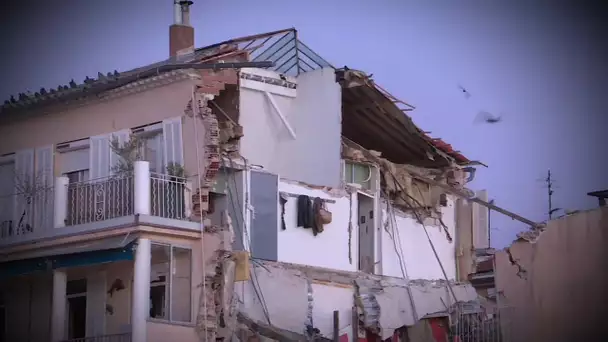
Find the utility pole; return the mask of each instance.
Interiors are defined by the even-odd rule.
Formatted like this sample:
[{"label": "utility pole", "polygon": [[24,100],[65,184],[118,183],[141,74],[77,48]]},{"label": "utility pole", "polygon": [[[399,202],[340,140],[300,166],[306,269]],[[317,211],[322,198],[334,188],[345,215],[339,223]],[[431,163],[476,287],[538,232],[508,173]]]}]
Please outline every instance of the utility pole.
[{"label": "utility pole", "polygon": [[[489,208],[487,208],[488,212],[488,247],[491,248],[491,229],[492,231],[491,222],[491,216],[492,210]],[[496,200],[492,199],[487,203],[494,205],[495,201]]]},{"label": "utility pole", "polygon": [[549,169],[547,173],[547,178],[546,176],[545,182],[547,186],[548,196],[548,215],[550,221],[553,217],[553,213],[561,209],[559,208],[553,208],[552,199],[553,192],[555,181],[552,177],[551,170]]}]

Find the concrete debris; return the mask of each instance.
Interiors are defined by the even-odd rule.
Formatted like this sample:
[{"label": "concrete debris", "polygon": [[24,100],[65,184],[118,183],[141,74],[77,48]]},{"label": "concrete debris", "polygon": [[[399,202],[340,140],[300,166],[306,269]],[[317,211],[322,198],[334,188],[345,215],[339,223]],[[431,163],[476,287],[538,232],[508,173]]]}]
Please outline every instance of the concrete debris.
[{"label": "concrete debris", "polygon": [[231,121],[224,121],[220,123],[220,137],[219,141],[221,150],[231,157],[236,157],[239,153],[239,144],[240,138],[244,137],[243,131],[243,127]]},{"label": "concrete debris", "polygon": [[370,331],[376,334],[381,334],[382,329],[380,322],[381,309],[376,297],[376,293],[381,293],[383,289],[379,282],[374,282],[359,280],[354,280],[355,292],[354,296],[355,300],[355,303],[358,309],[360,325]]},{"label": "concrete debris", "polygon": [[383,193],[392,201],[395,207],[407,213],[414,212],[416,218],[422,220],[429,218],[437,219],[434,225],[439,225],[441,214],[439,205],[441,196],[445,191],[440,188],[430,185],[411,175],[415,173],[453,187],[462,188],[465,182],[465,174],[457,165],[444,169],[428,169],[405,164],[395,164],[382,157],[380,152],[367,150],[347,139],[343,139],[342,150],[342,158],[356,162],[373,165],[379,168],[381,173],[381,185]]},{"label": "concrete debris", "polygon": [[235,262],[232,258],[232,245],[234,241],[234,233],[230,218],[227,212],[223,212],[224,218],[224,224],[213,233],[206,233],[205,239],[216,239],[217,243],[213,257],[206,261],[206,273],[203,280],[205,286],[199,298],[199,311],[196,321],[196,330],[200,340],[213,341],[217,338],[230,338],[236,328],[236,306],[234,294],[235,268]]},{"label": "concrete debris", "polygon": [[540,226],[542,227],[536,228],[535,228],[518,233],[517,236],[518,240],[522,240],[526,241],[530,243],[536,243],[536,242],[540,237],[544,231],[544,227]]}]

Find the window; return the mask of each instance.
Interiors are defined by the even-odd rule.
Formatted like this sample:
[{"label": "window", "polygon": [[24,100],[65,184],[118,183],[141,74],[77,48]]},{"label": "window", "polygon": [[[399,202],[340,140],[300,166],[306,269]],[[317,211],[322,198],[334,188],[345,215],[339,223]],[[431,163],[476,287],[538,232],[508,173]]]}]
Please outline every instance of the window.
[{"label": "window", "polygon": [[69,179],[69,184],[71,184],[83,182],[89,180],[89,171],[90,170],[86,169],[85,170],[81,170],[69,172],[68,172],[63,175]]},{"label": "window", "polygon": [[371,190],[371,183],[372,173],[371,175],[372,166],[363,164],[354,163],[349,161],[345,161],[344,165],[344,174],[346,183],[353,183],[360,184],[363,189]]},{"label": "window", "polygon": [[150,171],[157,173],[165,173],[164,167],[164,159],[163,136],[162,132],[156,132],[154,133],[148,133],[144,135],[141,135],[142,143],[140,146],[139,154],[143,160],[150,162]]},{"label": "window", "polygon": [[192,253],[190,249],[173,246],[157,244],[152,244],[151,253],[150,300],[150,318],[179,322],[192,322],[191,305],[192,292],[191,275]]}]

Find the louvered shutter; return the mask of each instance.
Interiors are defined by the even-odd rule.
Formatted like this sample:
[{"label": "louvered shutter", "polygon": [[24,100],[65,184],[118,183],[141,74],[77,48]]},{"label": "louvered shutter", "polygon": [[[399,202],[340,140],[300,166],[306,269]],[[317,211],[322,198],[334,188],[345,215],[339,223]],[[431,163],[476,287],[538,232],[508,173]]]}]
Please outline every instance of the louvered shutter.
[{"label": "louvered shutter", "polygon": [[184,166],[183,155],[182,124],[182,118],[180,117],[164,120],[162,124],[163,128],[163,141],[165,168],[170,163],[174,163]]},{"label": "louvered shutter", "polygon": [[36,187],[34,175],[34,149],[30,149],[20,151],[15,153],[15,205],[13,226],[17,235],[33,232],[32,222],[33,224],[33,197],[36,191]]},{"label": "louvered shutter", "polygon": [[109,135],[99,135],[90,138],[90,164],[89,168],[90,179],[95,182],[100,180],[102,178],[108,177],[110,173],[110,144]]},{"label": "louvered shutter", "polygon": [[[108,144],[112,143],[113,139],[117,139],[119,146],[122,146],[129,141],[130,135],[130,130],[126,129],[128,130],[123,130],[110,134],[108,138]],[[118,155],[110,148],[109,155],[109,160],[110,174],[114,173],[115,168],[119,165],[120,160],[120,156]]]},{"label": "louvered shutter", "polygon": [[51,227],[53,223],[53,194],[51,191],[53,184],[53,161],[54,147],[52,146],[37,148],[35,152],[35,175],[39,190],[34,197],[34,226],[43,230]]}]

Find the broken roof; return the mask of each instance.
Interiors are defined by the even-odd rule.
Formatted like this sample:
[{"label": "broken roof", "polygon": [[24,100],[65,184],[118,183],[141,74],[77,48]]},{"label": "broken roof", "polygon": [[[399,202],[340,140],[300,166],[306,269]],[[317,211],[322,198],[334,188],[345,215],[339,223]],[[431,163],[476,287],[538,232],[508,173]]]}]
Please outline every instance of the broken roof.
[{"label": "broken roof", "polygon": [[[95,95],[140,80],[178,69],[186,69],[193,63],[200,64],[250,61],[255,62],[271,62],[269,69],[285,75],[297,76],[301,73],[323,68],[337,69],[321,57],[298,39],[297,31],[293,28],[228,40],[197,49],[192,53],[167,59],[160,62],[123,72],[98,73],[97,78],[86,77],[80,84],[72,80],[69,84],[50,89],[41,88],[37,93],[21,93],[6,100],[0,108],[0,115],[15,114],[53,103],[72,101]],[[343,100],[353,104],[349,113],[343,118],[345,135],[366,148],[381,151],[389,159],[398,163],[420,161],[421,166],[447,166],[453,161],[459,164],[470,163],[467,158],[440,139],[430,137],[414,124],[406,113],[415,107],[397,99],[362,73],[358,72],[356,76],[364,83],[357,86],[343,84]],[[336,70],[337,75],[350,70],[346,68]],[[238,68],[238,62],[233,67]]]}]

